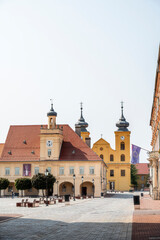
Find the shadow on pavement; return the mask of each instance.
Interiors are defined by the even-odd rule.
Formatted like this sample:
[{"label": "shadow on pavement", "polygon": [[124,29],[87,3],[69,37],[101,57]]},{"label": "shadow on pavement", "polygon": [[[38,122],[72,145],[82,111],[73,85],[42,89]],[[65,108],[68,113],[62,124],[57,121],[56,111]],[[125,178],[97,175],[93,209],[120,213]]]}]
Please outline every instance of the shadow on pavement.
[{"label": "shadow on pavement", "polygon": [[109,197],[118,198],[124,199],[123,198],[129,199],[127,198],[133,198],[133,194],[127,194],[123,193],[125,194],[121,193],[107,193],[105,197]]},{"label": "shadow on pavement", "polygon": [[30,240],[36,239],[41,240],[47,239],[56,240],[90,240],[94,239],[98,240],[123,239],[127,239],[125,240],[131,239],[131,223],[110,222],[96,222],[96,217],[94,222],[83,222],[69,223],[58,221],[39,219],[35,219],[19,218],[14,220],[6,222],[0,224],[0,239],[3,240],[15,240],[13,239],[19,240],[23,239]]}]

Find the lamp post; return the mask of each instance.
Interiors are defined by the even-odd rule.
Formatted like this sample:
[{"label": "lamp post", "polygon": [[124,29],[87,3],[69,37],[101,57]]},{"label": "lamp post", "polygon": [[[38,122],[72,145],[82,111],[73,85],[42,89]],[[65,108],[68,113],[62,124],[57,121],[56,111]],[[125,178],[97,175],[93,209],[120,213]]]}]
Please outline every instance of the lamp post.
[{"label": "lamp post", "polygon": [[84,177],[83,176],[81,177],[82,181],[82,190],[81,195],[83,200],[83,181]]},{"label": "lamp post", "polygon": [[45,170],[46,182],[46,206],[48,206],[48,178],[47,177],[49,173],[48,169]]},{"label": "lamp post", "polygon": [[93,199],[94,197],[94,179],[92,179],[93,187]]},{"label": "lamp post", "polygon": [[75,202],[75,178],[76,178],[75,174],[73,174],[74,186],[74,199],[73,199]]},{"label": "lamp post", "polygon": [[59,181],[57,180],[56,184],[57,182],[57,198],[58,196],[58,185]]}]

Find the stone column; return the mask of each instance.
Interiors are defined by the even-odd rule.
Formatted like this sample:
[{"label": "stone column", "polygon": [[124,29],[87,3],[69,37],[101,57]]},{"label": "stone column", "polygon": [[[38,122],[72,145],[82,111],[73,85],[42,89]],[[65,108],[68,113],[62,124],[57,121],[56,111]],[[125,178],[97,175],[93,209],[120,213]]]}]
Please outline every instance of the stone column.
[{"label": "stone column", "polygon": [[153,163],[153,188],[157,187],[157,167],[156,160],[154,160]]},{"label": "stone column", "polygon": [[38,196],[41,197],[43,196],[43,192],[41,188],[38,192]]}]

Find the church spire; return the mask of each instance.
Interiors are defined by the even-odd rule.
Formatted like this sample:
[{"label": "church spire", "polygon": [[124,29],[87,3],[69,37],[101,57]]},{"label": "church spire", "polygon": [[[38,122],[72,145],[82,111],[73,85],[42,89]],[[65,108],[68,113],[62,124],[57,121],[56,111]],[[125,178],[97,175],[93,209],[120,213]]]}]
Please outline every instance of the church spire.
[{"label": "church spire", "polygon": [[116,124],[117,128],[118,126],[118,131],[128,131],[128,128],[126,128],[130,125],[129,124],[126,120],[123,114],[123,102],[121,102],[121,117],[117,123]]}]

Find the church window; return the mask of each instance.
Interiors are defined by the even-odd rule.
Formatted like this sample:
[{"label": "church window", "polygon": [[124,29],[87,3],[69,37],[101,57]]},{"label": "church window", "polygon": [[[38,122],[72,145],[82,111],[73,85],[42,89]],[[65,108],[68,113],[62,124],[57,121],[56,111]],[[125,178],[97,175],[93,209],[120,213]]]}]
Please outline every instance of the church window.
[{"label": "church window", "polygon": [[110,175],[111,177],[114,176],[114,170],[110,170]]},{"label": "church window", "polygon": [[125,176],[125,170],[121,170],[121,176]]},{"label": "church window", "polygon": [[110,156],[110,161],[114,161],[114,157],[112,153]]},{"label": "church window", "polygon": [[123,142],[121,142],[120,147],[121,150],[125,150],[125,143]]},{"label": "church window", "polygon": [[102,155],[101,153],[100,158],[103,159],[103,154]]},{"label": "church window", "polygon": [[103,147],[102,148],[101,146],[100,151],[103,151]]},{"label": "church window", "polygon": [[125,161],[125,155],[123,153],[121,156],[121,161]]}]

